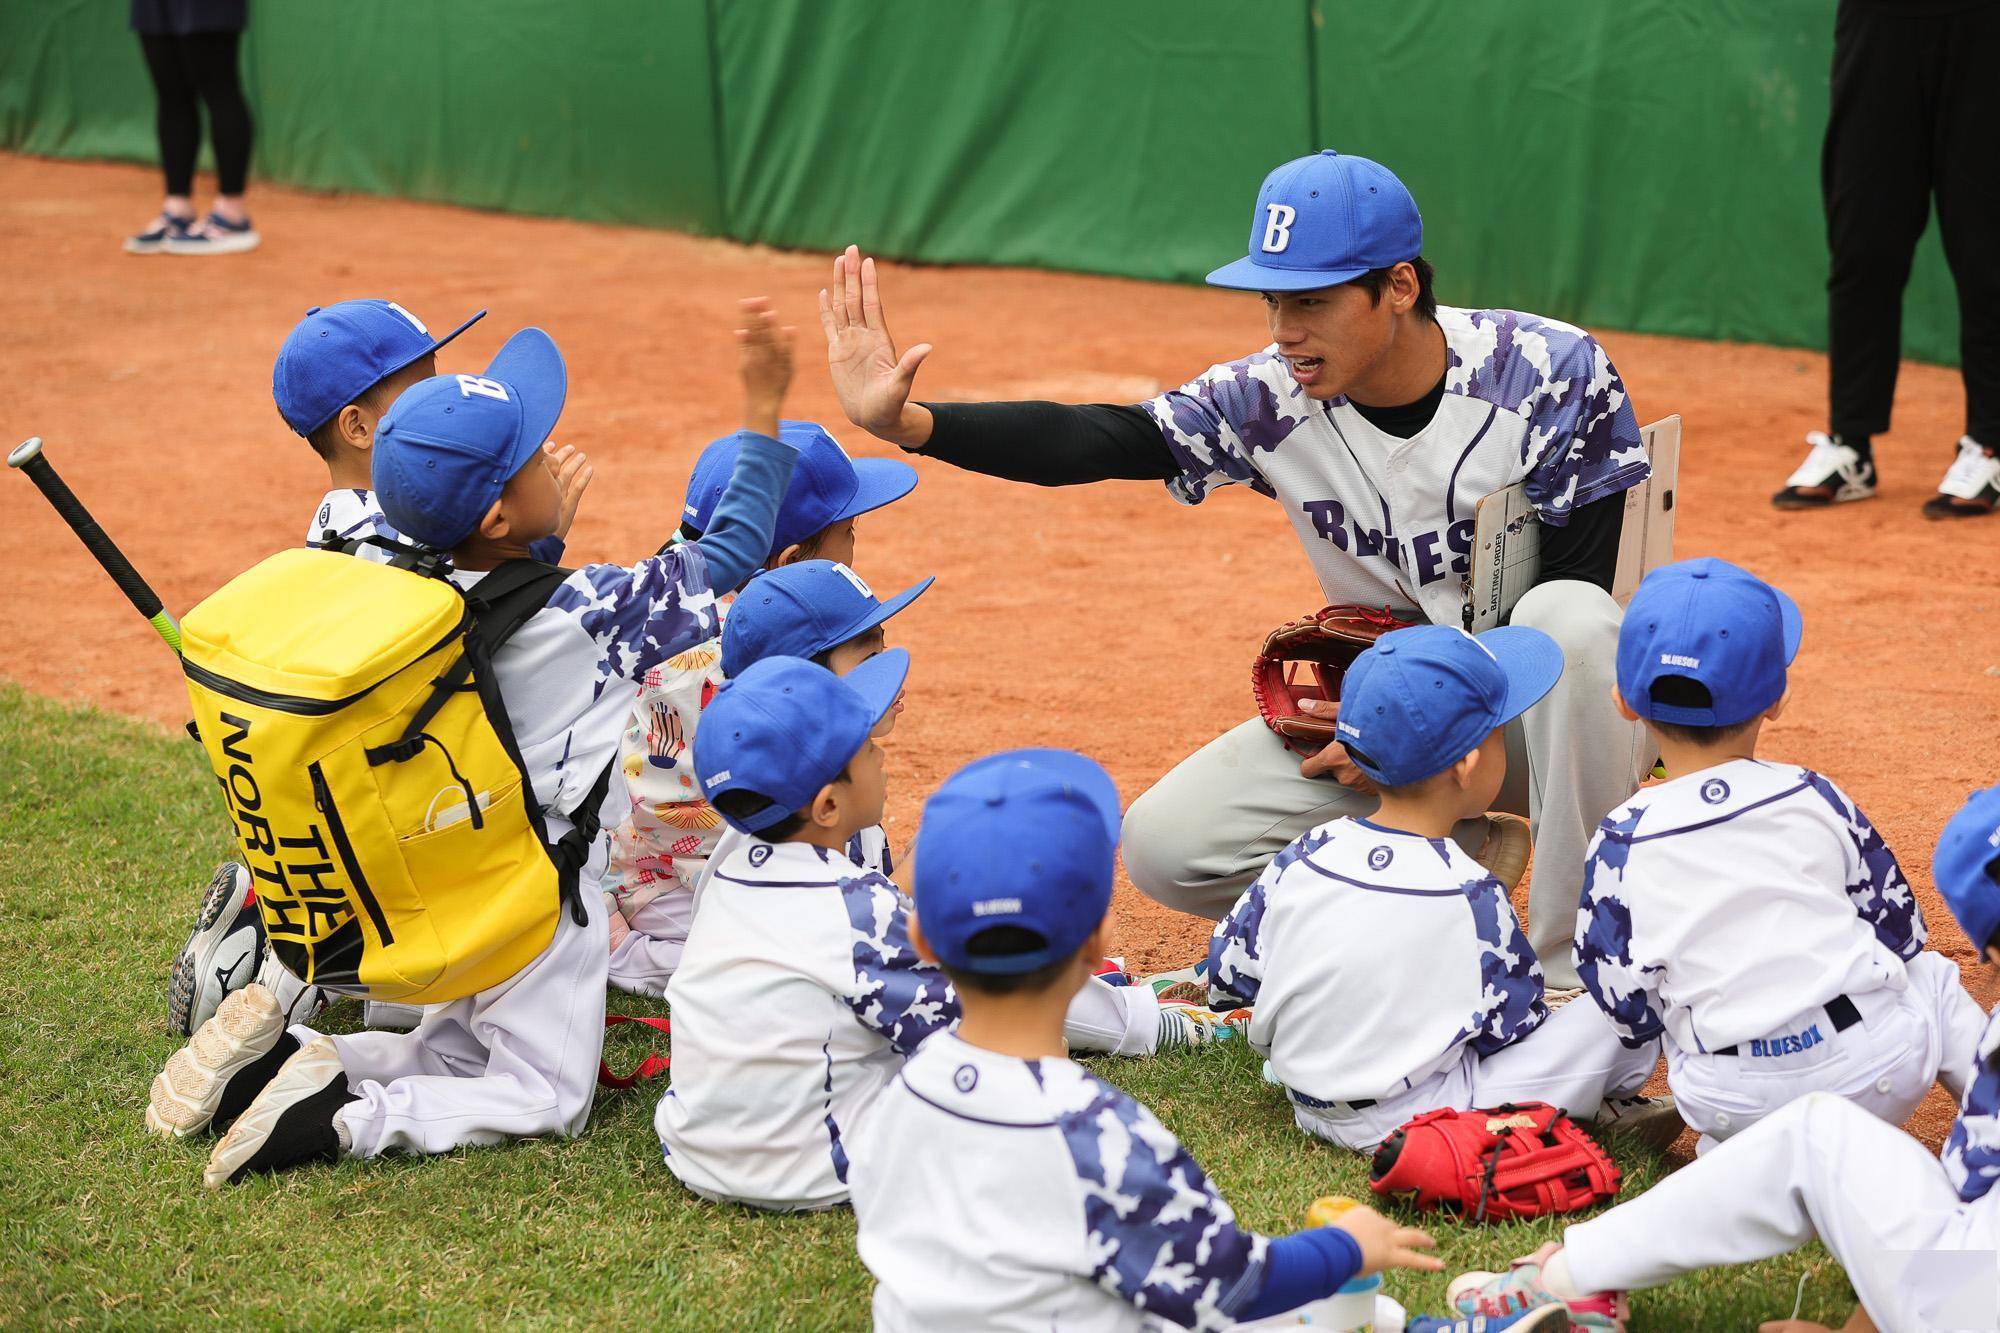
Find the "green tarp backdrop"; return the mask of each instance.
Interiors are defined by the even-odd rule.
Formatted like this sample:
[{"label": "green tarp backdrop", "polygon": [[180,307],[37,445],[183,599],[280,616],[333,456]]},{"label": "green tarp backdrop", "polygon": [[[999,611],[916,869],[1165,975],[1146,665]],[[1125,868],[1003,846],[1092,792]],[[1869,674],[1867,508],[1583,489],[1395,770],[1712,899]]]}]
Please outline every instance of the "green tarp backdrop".
[{"label": "green tarp backdrop", "polygon": [[[1256,182],[1276,162],[1325,145],[1373,156],[1395,168],[1416,193],[1447,302],[1524,307],[1595,326],[1823,347],[1825,258],[1817,181],[1835,0],[569,0],[254,0],[243,65],[257,123],[256,175],[289,183],[682,229],[784,246],[829,249],[853,240],[880,254],[927,261],[1035,265],[1187,282],[1243,248]],[[40,154],[153,160],[152,96],[122,0],[5,0],[0,5],[0,146]],[[1911,356],[1957,362],[1955,302],[1932,228],[1918,254],[1904,331]]]}]

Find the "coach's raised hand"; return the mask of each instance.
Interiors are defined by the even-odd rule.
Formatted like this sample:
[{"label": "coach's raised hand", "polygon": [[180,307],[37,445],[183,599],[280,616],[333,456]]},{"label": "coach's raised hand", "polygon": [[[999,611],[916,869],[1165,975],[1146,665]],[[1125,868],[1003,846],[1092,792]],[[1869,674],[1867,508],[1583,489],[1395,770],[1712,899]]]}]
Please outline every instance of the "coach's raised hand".
[{"label": "coach's raised hand", "polygon": [[915,372],[933,348],[925,342],[913,346],[899,356],[884,319],[873,259],[863,258],[857,246],[850,246],[835,259],[833,284],[819,293],[819,310],[827,341],[829,371],[843,410],[852,423],[903,448],[918,448],[930,438],[933,418],[927,408],[909,401]]}]

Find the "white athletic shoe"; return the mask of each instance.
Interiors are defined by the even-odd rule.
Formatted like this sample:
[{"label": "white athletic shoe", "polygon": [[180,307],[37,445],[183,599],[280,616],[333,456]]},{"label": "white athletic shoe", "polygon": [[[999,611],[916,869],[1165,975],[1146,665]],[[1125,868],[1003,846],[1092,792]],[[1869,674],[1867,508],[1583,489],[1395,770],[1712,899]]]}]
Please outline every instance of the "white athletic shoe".
[{"label": "white athletic shoe", "polygon": [[169,993],[169,1024],[180,1036],[190,1036],[214,1015],[226,996],[249,983],[256,977],[264,942],[264,932],[249,871],[237,862],[225,862],[216,869],[206,889],[194,924],[173,965]]},{"label": "white athletic shoe", "polygon": [[1606,1100],[1594,1123],[1594,1128],[1623,1136],[1656,1152],[1664,1152],[1679,1136],[1685,1125],[1678,1111],[1675,1098],[1670,1093],[1654,1097],[1634,1096]]},{"label": "white athletic shoe", "polygon": [[1809,454],[1772,499],[1773,506],[1782,509],[1801,509],[1824,508],[1834,504],[1868,499],[1876,495],[1877,477],[1872,459],[1863,459],[1858,451],[1823,432],[1808,433]]},{"label": "white athletic shoe", "polygon": [[144,1122],[150,1132],[168,1139],[180,1138],[227,1126],[252,1100],[299,1044],[287,1031],[284,1016],[275,996],[266,988],[254,983],[229,995],[184,1047],[174,1053],[152,1083]]},{"label": "white athletic shoe", "polygon": [[1927,518],[1938,519],[1976,517],[1992,513],[2000,503],[2000,458],[1969,436],[1964,436],[1957,444],[1958,453],[1934,495],[1923,504],[1922,512]]},{"label": "white athletic shoe", "polygon": [[330,1037],[318,1036],[294,1053],[216,1145],[204,1171],[203,1183],[209,1190],[236,1183],[251,1173],[273,1172],[316,1161],[335,1161],[351,1148],[351,1136],[337,1113],[353,1099],[336,1044]]},{"label": "white athletic shoe", "polygon": [[1162,1000],[1160,1007],[1159,1050],[1182,1046],[1201,1046],[1239,1038],[1247,1028],[1253,1012],[1248,1008],[1220,1011],[1201,1005]]},{"label": "white athletic shoe", "polygon": [[267,948],[257,977],[258,982],[273,992],[285,1014],[287,1023],[309,1024],[324,1011],[332,997],[321,987],[304,983],[283,966],[273,951]]}]

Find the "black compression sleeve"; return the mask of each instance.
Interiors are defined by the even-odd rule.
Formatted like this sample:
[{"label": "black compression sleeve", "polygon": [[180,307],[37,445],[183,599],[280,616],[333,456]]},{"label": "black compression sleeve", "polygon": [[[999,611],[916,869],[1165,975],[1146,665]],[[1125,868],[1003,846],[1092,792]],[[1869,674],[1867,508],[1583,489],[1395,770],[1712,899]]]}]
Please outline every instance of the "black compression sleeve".
[{"label": "black compression sleeve", "polygon": [[968,470],[1014,481],[1049,486],[1073,485],[1112,479],[1165,480],[1178,474],[1174,459],[1156,423],[1140,407],[1105,404],[1069,405],[1039,400],[962,404],[922,404],[933,413],[933,435],[916,453]]},{"label": "black compression sleeve", "polygon": [[1612,592],[1616,572],[1626,497],[1621,491],[1584,504],[1573,511],[1566,526],[1542,525],[1540,547],[1541,569],[1537,584],[1563,579],[1582,580]]}]

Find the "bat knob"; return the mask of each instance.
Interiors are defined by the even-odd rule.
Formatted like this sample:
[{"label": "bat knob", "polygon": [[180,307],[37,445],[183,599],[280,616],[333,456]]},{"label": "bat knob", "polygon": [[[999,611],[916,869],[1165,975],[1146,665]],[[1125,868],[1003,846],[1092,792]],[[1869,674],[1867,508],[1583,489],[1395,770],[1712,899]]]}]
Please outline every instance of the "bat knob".
[{"label": "bat knob", "polygon": [[19,469],[24,467],[31,461],[40,456],[44,444],[40,437],[32,437],[11,451],[7,458],[7,464],[10,468]]}]

